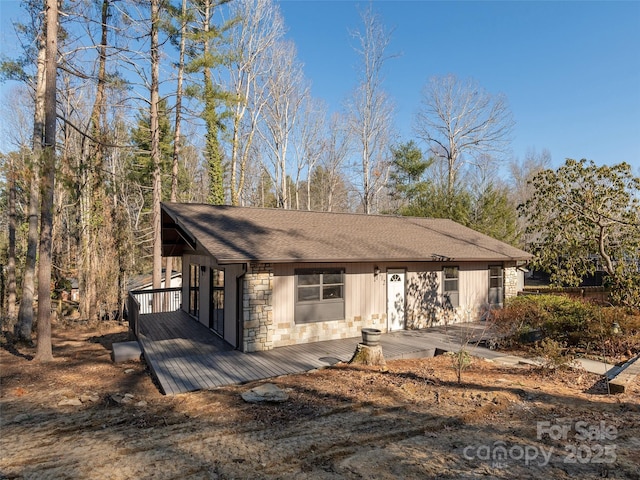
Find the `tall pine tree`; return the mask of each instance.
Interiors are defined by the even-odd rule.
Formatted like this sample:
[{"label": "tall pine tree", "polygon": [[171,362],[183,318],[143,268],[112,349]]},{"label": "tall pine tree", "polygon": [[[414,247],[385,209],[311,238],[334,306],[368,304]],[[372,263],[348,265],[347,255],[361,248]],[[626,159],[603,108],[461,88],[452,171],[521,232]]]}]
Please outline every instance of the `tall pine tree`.
[{"label": "tall pine tree", "polygon": [[191,93],[200,98],[203,104],[202,117],[204,121],[206,130],[205,137],[205,156],[210,185],[208,199],[210,204],[225,204],[223,152],[220,143],[220,136],[224,127],[221,110],[229,95],[218,85],[214,83],[213,70],[224,62],[224,58],[219,47],[220,43],[225,41],[225,34],[234,21],[228,21],[217,27],[213,21],[216,10],[230,0],[195,0],[193,4],[197,19],[197,26],[191,36],[187,50],[190,60],[186,69],[188,73],[202,73],[203,81],[190,89]]}]

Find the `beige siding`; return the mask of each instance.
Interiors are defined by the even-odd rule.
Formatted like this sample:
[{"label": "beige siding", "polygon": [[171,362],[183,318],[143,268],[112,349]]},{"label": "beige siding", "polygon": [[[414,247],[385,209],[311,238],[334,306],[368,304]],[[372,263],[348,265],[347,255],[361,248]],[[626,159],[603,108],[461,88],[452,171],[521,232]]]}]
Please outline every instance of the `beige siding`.
[{"label": "beige siding", "polygon": [[235,264],[233,265],[224,265],[225,276],[224,305],[224,339],[232,346],[237,347],[237,307],[238,303],[237,294],[238,296],[237,281],[238,277],[242,275],[244,271],[243,265]]},{"label": "beige siding", "polygon": [[206,267],[205,272],[200,271],[200,287],[199,291],[200,299],[200,309],[198,321],[208,327],[209,325],[209,312],[211,303],[210,292],[210,268],[223,268],[225,272],[224,335],[224,339],[233,346],[237,346],[237,293],[236,278],[243,273],[243,265],[225,265],[218,267],[215,261],[212,257],[205,255],[186,255],[183,257],[182,268],[183,277],[182,288],[183,302],[182,309],[188,312],[189,306],[189,276],[190,264],[195,264]]},{"label": "beige siding", "polygon": [[407,265],[406,292],[406,301],[405,324],[407,329],[415,329],[424,328],[438,323],[442,313],[440,307],[441,297],[442,265],[431,263],[412,263]]},{"label": "beige siding", "polygon": [[480,265],[476,264],[462,264],[460,267],[460,305],[457,318],[461,321],[472,321],[476,320],[483,306],[487,304],[488,300],[489,276],[488,270],[489,264]]},{"label": "beige siding", "polygon": [[[488,273],[489,263],[467,262],[427,262],[407,264],[407,313],[406,318],[407,328],[425,328],[430,326],[456,322],[477,320],[488,300]],[[443,304],[443,275],[442,271],[445,266],[457,266],[459,270],[459,307],[454,311],[448,311]]]},{"label": "beige siding", "polygon": [[[362,327],[372,327],[387,331],[387,269],[404,269],[406,273],[406,305],[405,320],[407,328],[421,328],[444,323],[476,320],[488,300],[489,263],[423,262],[395,263],[380,263],[340,264],[336,263],[316,264],[273,264],[272,299],[273,324],[269,328],[269,344],[274,347],[341,338],[359,337]],[[295,270],[299,268],[321,268],[345,268],[345,318],[341,320],[300,324],[295,324]],[[236,280],[244,271],[242,265],[225,265],[225,340],[236,347],[236,335],[237,303]],[[215,267],[213,259],[206,256],[186,255],[183,262],[183,308],[188,311],[188,295],[189,263],[205,265],[208,270],[201,276],[200,307],[200,321],[208,326],[209,300],[209,268]],[[459,267],[459,308],[449,313],[443,306],[442,270],[445,265]],[[376,267],[380,270],[379,276],[374,274]]]},{"label": "beige siding", "polygon": [[[372,327],[387,331],[387,314],[386,310],[387,282],[386,271],[390,269],[406,269],[406,328],[421,328],[446,323],[476,320],[488,300],[488,263],[464,263],[416,262],[414,263],[312,264],[275,265],[273,306],[275,326],[273,336],[274,346],[278,346],[340,338],[358,337],[362,327]],[[309,324],[296,325],[294,317],[295,294],[294,277],[296,268],[310,268],[314,267],[345,268],[345,317],[343,321],[320,322]],[[460,270],[459,283],[459,307],[453,311],[447,311],[443,306],[442,270],[445,265],[458,266]],[[375,266],[380,269],[380,275],[374,275]]]},{"label": "beige siding", "polygon": [[[274,281],[273,304],[275,329],[272,337],[273,347],[302,343],[306,343],[332,339],[358,337],[362,327],[372,327],[386,329],[386,319],[384,287],[381,275],[374,279],[374,264],[279,264],[274,266]],[[345,268],[345,320],[319,322],[296,325],[294,316],[295,296],[295,269],[300,268]]]}]

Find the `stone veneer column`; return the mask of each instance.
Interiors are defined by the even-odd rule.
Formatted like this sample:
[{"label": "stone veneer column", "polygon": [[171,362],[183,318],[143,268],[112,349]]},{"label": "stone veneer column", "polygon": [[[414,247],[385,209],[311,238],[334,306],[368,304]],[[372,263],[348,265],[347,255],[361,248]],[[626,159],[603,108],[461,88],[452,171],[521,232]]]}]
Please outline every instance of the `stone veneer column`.
[{"label": "stone veneer column", "polygon": [[517,296],[518,286],[518,271],[517,267],[506,267],[504,270],[504,293],[505,299]]},{"label": "stone veneer column", "polygon": [[272,304],[273,294],[273,268],[271,264],[262,264],[251,264],[244,277],[243,300],[243,317],[244,321],[243,336],[243,352],[251,352],[269,350],[273,348],[272,336],[273,332],[273,308]]}]

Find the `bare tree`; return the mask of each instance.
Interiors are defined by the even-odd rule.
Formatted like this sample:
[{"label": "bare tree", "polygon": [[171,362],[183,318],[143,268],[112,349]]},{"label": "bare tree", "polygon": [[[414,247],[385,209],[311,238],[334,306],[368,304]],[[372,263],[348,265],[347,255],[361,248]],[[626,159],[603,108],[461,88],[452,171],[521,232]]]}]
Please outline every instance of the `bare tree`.
[{"label": "bare tree", "polygon": [[229,90],[232,96],[231,101],[232,126],[231,131],[230,178],[230,195],[232,205],[238,205],[242,196],[245,185],[249,157],[259,118],[267,100],[263,86],[259,80],[268,74],[271,67],[268,52],[284,36],[284,24],[278,8],[271,0],[237,0],[230,5],[232,18],[240,19],[230,33],[230,47]]},{"label": "bare tree", "polygon": [[[188,21],[187,10],[187,0],[182,0],[180,14],[179,46],[179,50],[176,95],[173,150],[172,158],[171,181],[170,202],[176,202],[177,200],[181,140],[182,107],[183,93],[183,88],[185,65],[185,52]],[[166,257],[165,280],[165,288],[171,288],[172,281],[173,261],[173,257]],[[169,302],[169,294],[164,297],[165,306]]]},{"label": "bare tree", "polygon": [[348,203],[348,198],[336,199],[339,185],[342,185],[344,175],[343,170],[345,163],[350,151],[351,145],[350,131],[348,127],[348,123],[346,119],[338,113],[334,113],[330,119],[328,135],[326,139],[326,146],[322,163],[327,173],[326,206],[325,210],[330,212],[334,210],[336,203],[341,203],[343,207],[339,210],[347,210],[344,208]]},{"label": "bare tree", "polygon": [[389,166],[389,147],[391,143],[391,134],[394,109],[392,104],[383,88],[383,70],[385,63],[390,57],[387,52],[391,37],[384,27],[379,16],[370,7],[361,14],[363,25],[362,30],[352,33],[356,43],[355,48],[361,60],[360,69],[360,79],[349,105],[351,130],[354,138],[357,142],[361,157],[361,191],[364,213],[369,214],[375,210],[375,197],[384,186]]},{"label": "bare tree", "polygon": [[[30,202],[24,192],[24,185],[29,186],[31,182],[27,167],[33,159],[32,144],[32,134],[27,133],[33,124],[32,108],[25,108],[27,104],[32,106],[32,100],[26,86],[21,85],[9,91],[2,105],[3,124],[0,134],[10,141],[18,150],[4,155],[0,153],[0,166],[4,162],[4,172],[6,180],[7,201],[6,215],[8,235],[6,274],[6,285],[0,273],[0,305],[4,306],[6,299],[6,317],[0,315],[3,327],[7,327],[10,331],[14,330],[17,319],[17,278],[16,257],[17,246],[22,243],[18,228],[24,215],[24,203]],[[0,215],[0,221],[5,221],[4,215]],[[37,234],[35,244],[37,245]]]},{"label": "bare tree", "polygon": [[530,198],[533,193],[534,189],[530,182],[539,172],[550,167],[551,163],[551,153],[547,148],[538,153],[533,147],[527,150],[523,161],[515,158],[510,161],[508,167],[510,176],[512,197],[516,205],[524,203]]},{"label": "bare tree", "polygon": [[[81,163],[76,167],[79,177],[79,183],[75,186],[80,208],[79,221],[80,247],[79,256],[80,266],[79,270],[80,312],[86,319],[95,320],[98,315],[98,302],[99,292],[104,293],[106,289],[98,288],[98,277],[101,263],[100,259],[105,253],[100,244],[105,237],[111,238],[111,233],[105,224],[107,218],[111,217],[105,189],[104,160],[106,156],[106,132],[105,117],[106,107],[108,31],[109,27],[110,9],[109,0],[102,0],[99,6],[100,24],[99,38],[96,43],[97,59],[96,88],[88,121],[87,136],[79,140]],[[65,127],[64,158],[69,157],[70,135]],[[65,117],[70,118],[71,112],[76,109],[66,108]]]},{"label": "bare tree", "polygon": [[277,203],[279,208],[291,208],[291,200],[289,192],[288,155],[290,137],[298,118],[301,106],[309,91],[308,87],[305,83],[301,65],[297,60],[295,46],[290,42],[281,41],[271,52],[272,67],[265,81],[269,99],[264,108],[264,114],[262,119],[260,133],[266,148],[270,165],[267,170],[272,177],[276,188]]},{"label": "bare tree", "polygon": [[[8,248],[7,271],[7,321],[8,325],[13,326],[16,319],[16,265],[15,263],[16,257],[16,171],[15,162],[12,155],[9,155],[7,161],[7,167],[8,209]],[[4,303],[0,301],[0,306]]]},{"label": "bare tree", "polygon": [[314,169],[321,159],[326,146],[324,137],[325,133],[325,128],[326,106],[323,102],[308,97],[301,108],[301,113],[296,134],[295,145],[297,166],[296,171],[295,183],[296,209],[300,209],[300,183],[302,180],[302,175],[306,174],[306,209],[311,211],[311,189],[310,187],[312,174]]},{"label": "bare tree", "polygon": [[454,74],[441,77],[433,77],[423,89],[421,107],[415,118],[415,133],[429,145],[435,157],[443,160],[446,166],[447,194],[452,195],[458,174],[465,163],[472,163],[483,156],[502,153],[510,140],[510,135],[514,124],[506,98],[502,95],[493,95],[485,91],[472,79],[461,81]]},{"label": "bare tree", "polygon": [[[159,36],[160,20],[160,0],[151,0],[150,50],[151,68],[150,101],[150,114],[151,154],[153,182],[152,218],[153,232],[153,260],[152,283],[153,288],[158,290],[161,286],[162,264],[161,237],[161,164],[160,141],[159,112],[159,78],[160,56]],[[154,295],[154,311],[160,308],[157,301]]]},{"label": "bare tree", "polygon": [[[510,186],[509,190],[511,200],[516,207],[526,203],[533,195],[535,191],[532,181],[537,174],[550,167],[551,163],[551,154],[548,149],[543,149],[541,153],[532,148],[526,152],[524,160],[520,161],[516,157],[509,162]],[[518,216],[517,220],[518,234],[521,239],[523,247],[532,241],[536,237],[527,233],[528,220],[523,216]]]},{"label": "bare tree", "polygon": [[[60,174],[65,181],[56,183],[54,231],[59,240],[54,242],[53,258],[57,268],[53,271],[57,281],[77,273],[79,292],[79,310],[83,318],[93,320],[119,310],[122,295],[118,286],[123,280],[122,250],[119,246],[123,237],[121,217],[117,215],[118,192],[124,182],[115,179],[115,169],[123,153],[117,142],[118,118],[123,118],[122,85],[114,67],[123,49],[122,41],[114,35],[118,28],[119,5],[115,5],[113,0],[75,2],[73,11],[65,12],[66,21],[74,23],[73,36],[66,35],[65,51],[61,59],[58,94],[59,113],[64,120],[59,154]],[[111,262],[101,261],[107,257],[117,261]],[[110,38],[119,44],[110,43]]]}]

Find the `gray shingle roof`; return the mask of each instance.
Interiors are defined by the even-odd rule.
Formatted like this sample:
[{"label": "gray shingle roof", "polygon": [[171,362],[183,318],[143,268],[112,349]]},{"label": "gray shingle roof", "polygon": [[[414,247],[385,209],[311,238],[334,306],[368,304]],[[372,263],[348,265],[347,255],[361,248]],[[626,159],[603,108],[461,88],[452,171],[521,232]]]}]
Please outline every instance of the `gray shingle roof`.
[{"label": "gray shingle roof", "polygon": [[197,250],[204,250],[214,257],[219,264],[258,261],[275,263],[300,262],[432,261],[437,260],[466,261],[502,261],[529,260],[532,256],[526,252],[449,220],[393,216],[334,213],[192,204],[164,203],[163,208],[163,250],[165,255],[178,255],[188,242],[179,241],[180,246],[173,245],[177,231],[182,231],[182,237],[195,240]]}]

